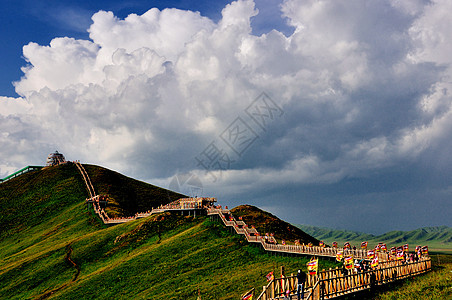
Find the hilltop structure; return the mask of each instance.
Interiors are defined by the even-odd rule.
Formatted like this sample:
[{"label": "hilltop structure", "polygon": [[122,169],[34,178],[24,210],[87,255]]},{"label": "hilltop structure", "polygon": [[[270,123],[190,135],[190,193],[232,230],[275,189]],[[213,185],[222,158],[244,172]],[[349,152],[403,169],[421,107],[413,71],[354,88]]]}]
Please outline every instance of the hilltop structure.
[{"label": "hilltop structure", "polygon": [[[53,153],[49,154],[48,159],[47,157],[46,167],[52,166],[56,166],[62,164],[68,163],[65,158],[63,154],[59,153],[60,152],[56,151]],[[44,167],[40,166],[27,166],[2,179],[0,177],[0,183],[2,183],[26,173],[33,171],[37,171],[42,169]]]},{"label": "hilltop structure", "polygon": [[62,164],[67,163],[67,162],[63,154],[58,152],[59,151],[55,151],[54,153],[49,154],[49,157],[48,155],[46,166],[56,166]]}]

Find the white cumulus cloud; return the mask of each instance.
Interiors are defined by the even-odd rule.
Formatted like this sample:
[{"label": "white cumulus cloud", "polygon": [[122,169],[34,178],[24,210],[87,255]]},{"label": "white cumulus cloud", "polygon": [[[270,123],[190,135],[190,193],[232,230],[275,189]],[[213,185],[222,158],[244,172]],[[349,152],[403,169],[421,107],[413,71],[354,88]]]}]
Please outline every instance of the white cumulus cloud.
[{"label": "white cumulus cloud", "polygon": [[[327,184],[430,158],[429,153],[444,155],[441,149],[448,144],[451,131],[450,62],[451,37],[450,1],[418,1],[324,0],[318,1],[286,0],[281,5],[281,14],[295,30],[288,35],[273,29],[261,35],[253,35],[252,20],[259,12],[252,0],[239,0],[229,4],[222,10],[222,17],[217,23],[193,11],[152,8],[142,15],[132,14],[122,20],[110,12],[100,11],[93,15],[88,40],[79,40],[68,37],[53,39],[48,46],[30,43],[22,49],[27,64],[23,69],[24,75],[15,85],[19,99],[0,97],[1,158],[0,174],[4,175],[26,163],[39,164],[38,156],[57,149],[70,158],[103,165],[140,178],[162,183],[178,172],[206,171],[193,159],[219,136],[236,117],[245,115],[244,110],[263,91],[284,110],[284,115],[271,123],[268,128],[258,129],[259,140],[242,156],[234,156],[234,163],[223,171],[220,189],[233,198],[232,190],[247,192],[270,186],[276,190],[284,185]],[[207,175],[203,179],[206,183],[211,176]]]}]

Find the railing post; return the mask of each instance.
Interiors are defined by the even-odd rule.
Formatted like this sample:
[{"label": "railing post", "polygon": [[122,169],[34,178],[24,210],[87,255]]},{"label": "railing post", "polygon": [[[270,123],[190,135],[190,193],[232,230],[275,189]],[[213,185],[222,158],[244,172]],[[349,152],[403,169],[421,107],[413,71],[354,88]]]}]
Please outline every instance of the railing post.
[{"label": "railing post", "polygon": [[274,298],[275,296],[275,279],[273,279],[270,287],[271,291],[271,298]]}]

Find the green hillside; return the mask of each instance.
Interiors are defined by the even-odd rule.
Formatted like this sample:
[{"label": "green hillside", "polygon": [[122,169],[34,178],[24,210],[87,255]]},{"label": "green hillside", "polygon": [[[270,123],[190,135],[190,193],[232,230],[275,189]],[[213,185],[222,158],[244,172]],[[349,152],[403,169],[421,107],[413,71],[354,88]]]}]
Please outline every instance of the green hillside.
[{"label": "green hillside", "polygon": [[109,203],[106,210],[107,214],[112,217],[127,216],[133,215],[137,212],[142,212],[150,210],[154,207],[171,202],[180,198],[188,196],[177,193],[140,181],[132,179],[121,174],[101,167],[90,165],[85,165],[85,168],[98,194],[107,194],[109,197]]},{"label": "green hillside", "polygon": [[330,244],[334,241],[336,241],[341,244],[347,241],[359,247],[362,241],[368,241],[371,248],[380,242],[386,243],[389,246],[396,246],[408,243],[408,244],[413,246],[420,245],[428,245],[430,250],[430,251],[437,252],[452,253],[452,228],[447,226],[431,227],[426,227],[410,231],[393,231],[380,235],[375,235],[351,231],[341,230],[336,230],[328,228],[305,225],[296,225],[298,228],[311,235]]},{"label": "green hillside", "polygon": [[[203,299],[238,299],[239,295],[254,286],[259,291],[266,282],[264,275],[284,264],[288,273],[294,272],[301,267],[306,270],[307,259],[270,256],[259,247],[248,244],[243,237],[231,233],[224,226],[205,217],[195,218],[161,214],[111,227],[104,226],[91,209],[85,205],[86,191],[82,179],[74,165],[68,164],[22,175],[0,185],[0,299],[122,299],[129,298],[152,299],[196,299],[199,291]],[[123,214],[133,213],[137,210],[146,210],[179,196],[156,187],[136,181],[100,167],[85,166],[98,193],[108,193],[117,205],[112,211]],[[321,261],[320,268],[335,267],[334,263]]]}]

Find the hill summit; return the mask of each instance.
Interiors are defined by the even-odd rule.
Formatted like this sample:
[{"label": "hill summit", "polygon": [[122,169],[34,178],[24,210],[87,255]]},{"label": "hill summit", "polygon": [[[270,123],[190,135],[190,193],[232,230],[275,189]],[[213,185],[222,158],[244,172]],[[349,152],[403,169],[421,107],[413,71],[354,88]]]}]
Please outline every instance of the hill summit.
[{"label": "hill summit", "polygon": [[236,218],[241,217],[245,223],[252,225],[262,234],[270,233],[274,234],[274,238],[281,242],[283,239],[285,242],[299,240],[301,244],[306,244],[311,243],[314,245],[319,245],[319,240],[306,233],[300,229],[282,220],[270,213],[262,210],[255,206],[249,205],[241,205],[232,209],[231,212]]}]

